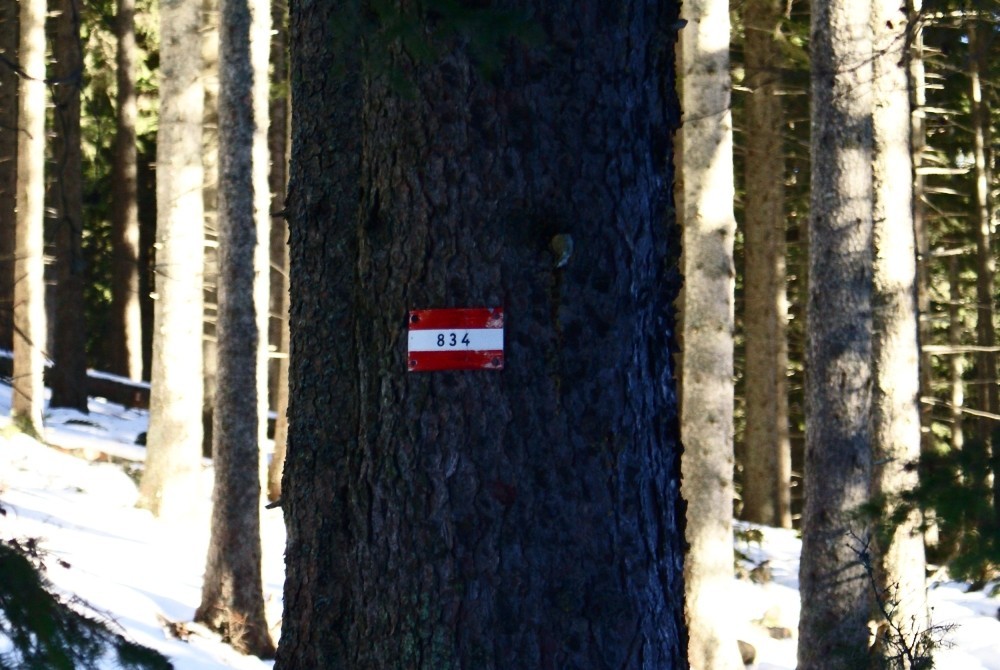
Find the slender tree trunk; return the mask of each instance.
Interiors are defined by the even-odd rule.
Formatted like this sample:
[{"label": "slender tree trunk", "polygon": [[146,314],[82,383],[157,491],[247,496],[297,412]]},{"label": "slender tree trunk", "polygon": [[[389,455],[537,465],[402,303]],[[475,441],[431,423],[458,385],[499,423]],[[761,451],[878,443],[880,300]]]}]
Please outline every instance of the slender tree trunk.
[{"label": "slender tree trunk", "polygon": [[285,0],[272,0],[271,76],[272,87],[280,92],[272,97],[269,113],[270,126],[268,140],[271,168],[269,173],[271,222],[270,246],[271,250],[271,301],[272,317],[270,325],[271,340],[277,354],[272,366],[273,386],[270,394],[275,406],[274,453],[269,465],[267,484],[268,498],[273,501],[278,500],[281,494],[281,477],[285,459],[288,424],[287,413],[288,405],[289,340],[290,336],[288,324],[289,281],[288,227],[284,215],[288,165],[288,115],[289,99],[287,94],[288,80],[288,32],[287,28],[288,8]]},{"label": "slender tree trunk", "polygon": [[[1000,414],[1000,381],[998,383],[996,346],[994,276],[997,268],[992,245],[992,200],[990,191],[992,182],[990,153],[991,141],[991,121],[989,104],[984,98],[981,76],[989,69],[988,39],[983,38],[977,20],[972,20],[968,26],[971,113],[974,139],[973,152],[975,167],[975,208],[977,275],[977,320],[976,325],[977,343],[985,349],[977,354],[977,378],[980,382],[980,409],[993,415]],[[997,430],[992,419],[983,417],[976,421],[976,435],[990,454],[994,515],[994,530],[1000,529],[1000,445],[993,439]]]},{"label": "slender tree trunk", "polygon": [[56,213],[55,230],[56,253],[55,326],[53,333],[53,366],[50,378],[51,392],[50,406],[73,408],[87,413],[86,321],[84,308],[85,264],[82,251],[83,229],[82,165],[80,118],[80,92],[83,74],[83,56],[80,38],[80,0],[59,0],[54,21],[52,71],[57,84],[53,87],[54,123],[53,163],[54,175],[52,186]]},{"label": "slender tree trunk", "polygon": [[746,334],[746,455],[744,464],[743,515],[748,521],[791,528],[790,488],[791,484],[791,458],[788,421],[787,374],[788,370],[786,271],[784,113],[781,97],[781,72],[784,65],[781,30],[782,4],[775,0],[749,0],[744,8],[746,83],[750,90],[747,100],[746,159],[745,252],[746,256],[744,329]]},{"label": "slender tree trunk", "polygon": [[137,102],[135,85],[136,57],[135,24],[135,0],[117,0],[116,32],[117,38],[117,107],[112,199],[112,252],[113,256],[112,313],[111,363],[113,372],[135,380],[143,379],[142,328],[140,297],[140,233],[138,217],[138,178],[136,136]]},{"label": "slender tree trunk", "polygon": [[20,5],[20,31],[19,62],[22,71],[19,90],[17,200],[14,301],[14,343],[12,416],[26,431],[38,434],[42,430],[44,350],[46,343],[46,324],[44,270],[44,214],[45,70],[45,0],[21,0]]},{"label": "slender tree trunk", "polygon": [[140,505],[165,518],[181,518],[194,511],[198,498],[191,493],[199,489],[202,452],[202,296],[204,232],[202,194],[202,158],[201,13],[200,0],[174,0],[160,5],[161,51],[160,115],[157,142],[157,190],[156,281],[150,412],[146,465],[140,485]]},{"label": "slender tree trunk", "polygon": [[[919,17],[923,7],[922,0],[908,0],[910,35],[909,86],[911,97],[911,147],[914,170],[913,197],[913,211],[917,259],[917,299],[919,316],[920,368],[920,397],[932,397],[933,364],[930,354],[924,352],[922,347],[931,342],[930,301],[930,279],[928,265],[930,261],[930,246],[926,218],[926,180],[922,169],[925,163],[924,155],[927,147],[925,109],[927,105],[923,25]],[[932,404],[920,402],[921,424],[921,453],[929,453],[934,447],[934,438],[931,430],[932,416]],[[929,530],[924,537],[933,537],[934,531]]]},{"label": "slender tree trunk", "polygon": [[799,628],[798,661],[800,670],[854,670],[867,664],[868,627],[873,595],[858,555],[867,544],[867,531],[856,522],[858,507],[869,500],[871,479],[872,249],[872,108],[870,3],[863,0],[812,0],[811,76],[812,80],[810,246],[808,324],[806,453],[802,559],[800,565],[801,614]]},{"label": "slender tree trunk", "polygon": [[[964,356],[958,353],[949,356],[949,375],[951,391],[950,402],[951,434],[951,448],[957,451],[962,450],[964,443],[964,416],[963,411],[965,403],[964,392]],[[959,269],[959,260],[957,255],[951,255],[948,260],[949,296],[950,300],[948,311],[949,316],[948,337],[949,344],[956,347],[962,343],[963,327],[961,316],[962,296]]]},{"label": "slender tree trunk", "polygon": [[682,82],[685,113],[683,140],[684,172],[684,230],[683,395],[680,428],[684,442],[682,491],[687,503],[685,594],[689,633],[688,658],[694,670],[737,669],[743,668],[724,594],[731,587],[733,575],[733,369],[734,289],[733,240],[736,226],[732,205],[734,196],[728,47],[730,30],[727,0],[703,0],[682,3],[682,15],[688,22],[682,38]]},{"label": "slender tree trunk", "polygon": [[204,284],[203,391],[203,425],[205,429],[205,455],[209,455],[213,441],[214,412],[218,382],[217,324],[218,316],[219,259],[218,245],[219,132],[219,49],[220,35],[219,0],[204,0],[203,9],[205,20],[202,48],[204,90],[203,155],[204,179],[203,196],[205,229]]},{"label": "slender tree trunk", "polygon": [[[282,497],[288,533],[285,609],[277,670],[400,668],[685,668],[679,437],[670,358],[673,322],[670,306],[678,287],[676,234],[669,219],[671,127],[679,118],[672,81],[676,4],[642,0],[621,3],[523,2],[506,4],[531,13],[547,49],[505,40],[502,67],[483,73],[458,39],[437,32],[441,55],[431,63],[413,63],[402,48],[390,47],[387,65],[405,76],[410,93],[392,86],[386,70],[361,79],[358,41],[336,21],[350,10],[324,3],[292,3],[293,148],[289,201],[292,265],[292,368],[289,448]],[[406,310],[433,306],[504,306],[506,366],[502,371],[406,372]]]},{"label": "slender tree trunk", "polygon": [[[13,68],[0,64],[0,349],[11,351],[13,344],[14,273],[16,213],[18,122],[18,90],[19,82],[16,72]],[[0,54],[11,63],[18,63],[19,29],[19,4],[12,2],[0,4]]]},{"label": "slender tree trunk", "polygon": [[[914,464],[920,460],[921,432],[919,405],[919,322],[916,298],[917,258],[913,210],[913,175],[911,149],[911,113],[907,66],[907,14],[897,0],[879,0],[872,5],[873,50],[873,236],[874,240],[873,347],[875,381],[872,400],[873,494],[894,500],[915,489],[919,481]],[[899,633],[907,640],[916,640],[930,627],[926,593],[924,548],[919,510],[913,510],[903,519],[892,518],[876,537],[878,594],[890,612]],[[926,651],[911,643],[907,649],[888,648],[889,654],[899,654],[899,668],[915,668],[930,658],[916,659]]]},{"label": "slender tree trunk", "polygon": [[270,16],[266,1],[221,0],[220,11],[219,164],[219,251],[220,269],[218,325],[218,387],[213,429],[213,462],[215,474],[211,536],[201,603],[194,618],[207,624],[241,651],[263,657],[273,657],[274,647],[264,615],[260,536],[260,446],[267,433],[261,430],[266,414],[267,234],[269,195],[266,182],[267,68]]}]

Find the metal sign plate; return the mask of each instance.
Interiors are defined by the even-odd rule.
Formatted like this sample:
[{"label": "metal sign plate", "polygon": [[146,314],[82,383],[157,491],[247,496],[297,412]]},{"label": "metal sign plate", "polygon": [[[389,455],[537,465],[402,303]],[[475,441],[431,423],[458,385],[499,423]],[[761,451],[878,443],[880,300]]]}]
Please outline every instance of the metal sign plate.
[{"label": "metal sign plate", "polygon": [[504,315],[503,308],[461,308],[457,309],[427,309],[410,311],[408,319],[408,371],[469,370],[485,369],[498,371],[504,367],[504,344],[503,339]]}]

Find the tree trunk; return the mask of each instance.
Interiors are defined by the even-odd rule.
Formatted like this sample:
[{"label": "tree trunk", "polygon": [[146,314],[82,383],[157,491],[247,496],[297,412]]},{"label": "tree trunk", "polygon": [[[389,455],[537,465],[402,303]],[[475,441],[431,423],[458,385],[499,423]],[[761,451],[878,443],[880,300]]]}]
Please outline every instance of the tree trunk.
[{"label": "tree trunk", "polygon": [[135,84],[136,57],[135,18],[135,0],[117,0],[116,32],[117,36],[117,104],[115,150],[113,162],[112,227],[113,278],[112,283],[112,332],[116,334],[112,339],[111,363],[113,372],[134,380],[143,380],[142,336],[139,259],[140,255],[140,234],[138,216],[138,180],[136,134],[137,104]]},{"label": "tree trunk", "polygon": [[205,228],[204,272],[203,377],[203,398],[204,454],[209,456],[213,442],[214,411],[218,384],[218,335],[217,331],[218,311],[219,259],[218,245],[219,131],[219,43],[220,39],[219,8],[220,0],[203,0],[203,11],[205,26],[202,43],[203,79],[205,91],[202,140],[203,148],[202,160],[204,171],[203,199]]},{"label": "tree trunk", "polygon": [[39,434],[42,428],[44,351],[46,340],[45,290],[43,257],[44,249],[44,228],[45,68],[45,0],[23,0],[20,4],[20,34],[19,61],[22,72],[19,91],[16,242],[14,272],[14,324],[12,417],[27,432]]},{"label": "tree trunk", "polygon": [[[989,65],[987,43],[980,34],[980,27],[974,18],[968,26],[970,96],[975,184],[974,217],[976,248],[976,300],[977,306],[976,333],[977,344],[985,349],[976,354],[976,375],[980,410],[995,415],[1000,413],[1000,393],[998,389],[996,352],[992,350],[997,343],[994,319],[994,279],[996,264],[992,247],[992,204],[990,194],[991,177],[988,153],[990,145],[990,110],[984,95],[981,78]],[[994,421],[990,418],[980,417],[975,422],[976,437],[987,451],[994,454],[993,463],[1000,463],[1000,458],[995,458],[999,446],[993,442]],[[1000,529],[1000,478],[994,471],[993,484],[993,499],[996,527]]]},{"label": "tree trunk", "polygon": [[750,522],[791,528],[790,488],[791,484],[791,459],[788,418],[787,377],[788,367],[786,273],[784,111],[781,99],[781,72],[784,65],[781,30],[782,6],[777,0],[751,0],[744,6],[746,83],[750,90],[747,100],[745,238],[745,302],[744,325],[746,341],[746,427],[742,516]]},{"label": "tree trunk", "polygon": [[285,0],[272,0],[271,85],[280,92],[272,97],[269,112],[270,123],[268,141],[270,160],[269,184],[271,193],[271,229],[270,238],[271,260],[271,306],[270,339],[277,355],[272,361],[269,377],[272,381],[270,395],[275,407],[274,452],[268,469],[267,492],[269,500],[279,500],[281,493],[281,479],[286,453],[287,429],[289,350],[290,333],[288,325],[289,281],[288,227],[284,216],[288,168],[288,56],[288,8]]},{"label": "tree trunk", "polygon": [[[919,330],[916,296],[917,255],[913,214],[913,173],[907,62],[907,11],[895,0],[881,0],[872,4],[873,58],[873,231],[874,245],[873,292],[873,348],[875,380],[872,399],[873,494],[888,499],[898,499],[918,486],[917,464],[922,450],[919,404]],[[921,516],[918,510],[911,510],[904,519],[878,519],[887,526],[876,536],[878,594],[885,611],[889,611],[899,635],[914,641],[929,628]],[[913,644],[903,649],[888,644],[887,653],[900,656],[898,668],[923,667],[917,657],[927,653]]]},{"label": "tree trunk", "polygon": [[[13,320],[16,196],[17,187],[18,103],[18,91],[19,81],[15,69],[0,64],[0,349],[11,351],[13,344]],[[19,30],[19,6],[16,2],[0,3],[0,55],[13,63],[18,62]]]},{"label": "tree trunk", "polygon": [[689,546],[685,563],[685,597],[689,630],[688,657],[693,670],[743,669],[725,594],[731,588],[733,575],[733,372],[734,286],[733,241],[736,227],[732,204],[734,197],[728,44],[730,30],[727,0],[701,0],[682,4],[682,15],[688,22],[682,37],[682,82],[685,117],[683,138],[684,174],[683,222],[684,270],[683,347],[681,432],[685,447],[683,458],[683,496],[687,502],[686,537]]},{"label": "tree trunk", "polygon": [[868,501],[871,479],[872,247],[872,108],[870,3],[860,0],[814,0],[812,4],[811,75],[812,79],[810,249],[808,324],[806,453],[802,559],[800,565],[801,612],[798,658],[800,670],[855,669],[866,665],[872,593],[858,554],[867,542],[867,533],[855,519],[860,506]]},{"label": "tree trunk", "polygon": [[[964,380],[965,357],[960,353],[949,356],[949,382],[951,390],[950,399],[951,437],[950,445],[953,450],[960,451],[964,444],[964,416],[963,412],[965,403]],[[960,278],[959,259],[956,254],[948,257],[949,301],[948,344],[956,348],[962,343],[963,325],[961,317],[962,297]]]},{"label": "tree trunk", "polygon": [[140,505],[165,518],[181,518],[195,510],[202,454],[202,291],[203,277],[202,130],[203,93],[201,83],[201,0],[179,0],[160,4],[161,47],[160,114],[157,141],[157,176],[156,291],[149,428],[145,469],[140,486]]},{"label": "tree trunk", "polygon": [[[265,415],[266,384],[257,383],[266,377],[267,266],[260,267],[255,257],[267,254],[268,192],[266,181],[267,73],[269,10],[265,1],[222,0],[220,16],[219,163],[219,249],[220,271],[218,325],[218,387],[213,430],[213,463],[215,475],[211,536],[201,602],[194,618],[209,625],[240,651],[262,657],[272,657],[275,651],[264,615],[260,535],[260,445],[266,434],[260,429]],[[265,283],[262,294],[255,285]]]},{"label": "tree trunk", "polygon": [[71,408],[88,412],[86,349],[86,326],[84,294],[86,268],[82,249],[83,229],[82,164],[80,118],[80,89],[83,73],[83,56],[80,38],[80,8],[77,0],[59,0],[54,18],[52,73],[57,83],[53,87],[54,123],[53,165],[55,173],[52,183],[56,215],[55,322],[53,342],[53,365],[50,378],[51,393],[50,406]]},{"label": "tree trunk", "polygon": [[[674,342],[671,303],[678,289],[676,233],[670,220],[670,133],[679,116],[672,80],[676,4],[647,0],[608,4],[523,1],[546,48],[505,39],[502,66],[478,68],[469,50],[499,22],[487,9],[471,13],[483,23],[460,40],[445,16],[404,16],[438,49],[433,61],[415,62],[379,31],[367,32],[368,73],[362,80],[358,29],[367,29],[344,4],[294,3],[291,8],[294,127],[289,203],[292,269],[292,352],[290,431],[282,498],[289,539],[279,670],[325,668],[685,668],[679,435],[669,351]],[[503,371],[407,372],[405,340],[408,308],[504,306],[506,367]]]}]

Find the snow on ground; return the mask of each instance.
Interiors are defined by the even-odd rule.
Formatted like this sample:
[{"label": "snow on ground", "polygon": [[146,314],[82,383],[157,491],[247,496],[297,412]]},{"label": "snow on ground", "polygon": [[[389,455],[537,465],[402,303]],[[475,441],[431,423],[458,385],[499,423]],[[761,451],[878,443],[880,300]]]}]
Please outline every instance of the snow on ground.
[{"label": "snow on ground", "polygon": [[[212,469],[206,461],[202,490],[192,493],[203,499],[202,512],[185,525],[169,525],[136,508],[137,486],[120,461],[141,461],[145,449],[135,444],[136,437],[146,430],[146,413],[92,399],[89,416],[61,409],[46,414],[45,440],[58,451],[4,429],[9,413],[9,387],[0,383],[0,505],[8,512],[0,518],[0,537],[39,538],[50,556],[47,576],[60,590],[77,595],[112,618],[130,638],[167,655],[177,670],[260,670],[273,667],[273,663],[239,655],[207,631],[197,631],[185,643],[165,635],[163,621],[189,622],[199,601],[207,546]],[[762,584],[746,579],[734,580],[731,600],[738,636],[757,648],[757,670],[794,670],[799,602],[797,570],[800,542],[793,531],[764,528],[762,544],[737,544],[756,564],[766,560],[770,578]],[[936,580],[929,591],[934,625],[955,625],[945,640],[951,646],[935,655],[938,670],[1000,670],[1000,599],[987,597],[983,592],[966,593],[962,584]],[[269,622],[279,633],[285,535],[279,509],[262,514],[265,595]],[[114,456],[116,463],[104,462],[104,455]]]}]

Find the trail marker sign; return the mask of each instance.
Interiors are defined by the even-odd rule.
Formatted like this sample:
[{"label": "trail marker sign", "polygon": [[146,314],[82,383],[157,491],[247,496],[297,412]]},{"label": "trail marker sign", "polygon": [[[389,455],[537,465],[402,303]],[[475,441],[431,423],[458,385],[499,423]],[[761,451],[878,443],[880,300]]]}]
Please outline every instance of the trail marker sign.
[{"label": "trail marker sign", "polygon": [[499,370],[504,368],[504,345],[503,338],[504,316],[503,308],[461,308],[457,309],[427,309],[410,311],[408,318],[408,370],[412,372],[448,370],[475,370],[480,369]]}]

